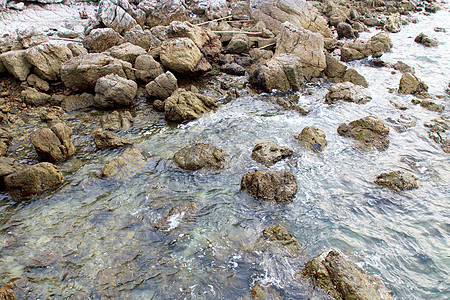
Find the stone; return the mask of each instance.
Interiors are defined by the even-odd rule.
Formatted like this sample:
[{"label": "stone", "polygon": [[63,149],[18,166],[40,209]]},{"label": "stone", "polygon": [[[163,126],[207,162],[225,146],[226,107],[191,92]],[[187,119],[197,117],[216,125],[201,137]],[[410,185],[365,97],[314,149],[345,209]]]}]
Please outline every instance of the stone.
[{"label": "stone", "polygon": [[43,43],[41,44],[30,48],[26,50],[25,55],[30,64],[34,66],[34,72],[40,77],[46,80],[55,81],[60,79],[61,64],[69,60],[73,57],[71,50],[67,46],[63,44],[51,43]]},{"label": "stone", "polygon": [[287,147],[281,146],[273,142],[264,142],[256,145],[252,151],[251,158],[256,161],[262,163],[264,166],[269,167],[273,165],[277,162],[283,159],[292,155],[294,151]]},{"label": "stone", "polygon": [[363,118],[353,121],[348,124],[344,123],[339,126],[337,130],[340,135],[343,136],[350,137],[359,141],[363,146],[368,147],[374,147],[381,151],[387,149],[389,144],[389,128],[379,117],[375,116],[368,116]]},{"label": "stone", "polygon": [[141,55],[136,58],[135,63],[135,70],[136,78],[146,83],[150,82],[156,78],[160,75],[164,73],[164,70],[160,63],[155,60],[153,56],[145,54],[146,55]]},{"label": "stone", "polygon": [[428,97],[428,87],[426,84],[413,74],[409,73],[404,73],[401,78],[400,81],[399,86],[398,93],[403,94],[410,94],[424,97]]},{"label": "stone", "polygon": [[256,283],[253,287],[251,291],[251,295],[253,300],[282,300],[282,298],[279,294],[279,293],[269,286],[261,286],[260,284]]},{"label": "stone", "polygon": [[0,189],[3,190],[5,189],[5,185],[4,181],[5,177],[11,174],[23,169],[25,167],[19,163],[19,162],[12,158],[2,156],[1,158],[0,156]]},{"label": "stone", "polygon": [[389,33],[385,31],[380,31],[380,32],[371,37],[370,41],[375,42],[380,42],[383,44],[383,48],[382,51],[386,52],[390,50],[392,48],[393,44],[389,36]]},{"label": "stone", "polygon": [[64,111],[69,112],[74,111],[93,106],[94,102],[94,95],[87,93],[83,93],[81,94],[70,95],[65,97],[64,97],[60,105],[60,106]]},{"label": "stone", "polygon": [[236,63],[229,63],[231,64],[226,64],[221,66],[220,70],[225,73],[230,75],[234,75],[241,76],[245,75],[245,68],[241,66]]},{"label": "stone", "polygon": [[145,169],[146,162],[144,158],[139,150],[135,148],[127,148],[117,157],[105,165],[102,171],[102,177],[119,181],[125,181],[130,180],[134,176]]},{"label": "stone", "polygon": [[312,127],[306,126],[301,132],[297,138],[304,146],[312,150],[317,152],[321,152],[326,146],[327,145],[326,136],[325,132],[320,129],[316,127]]},{"label": "stone", "polygon": [[228,155],[225,151],[215,146],[209,144],[203,143],[198,143],[193,146],[183,148],[175,153],[174,160],[179,167],[188,170],[197,170],[203,168],[212,168],[217,169],[222,168],[224,164]]},{"label": "stone", "polygon": [[384,30],[385,30],[392,33],[396,33],[400,31],[401,29],[401,20],[400,15],[398,12],[387,17],[386,22],[384,26]]},{"label": "stone", "polygon": [[111,28],[120,34],[122,34],[137,25],[139,23],[133,18],[132,14],[137,15],[133,8],[128,1],[124,0],[101,0],[98,6],[97,13],[97,17],[106,27]]},{"label": "stone", "polygon": [[30,74],[27,78],[27,83],[38,90],[43,92],[47,92],[50,88],[49,84],[38,76],[34,74]]},{"label": "stone", "polygon": [[17,30],[17,37],[18,41],[22,44],[23,48],[29,48],[40,44],[43,43],[49,42],[48,38],[44,33],[42,29],[35,26],[27,26],[25,27]]},{"label": "stone", "polygon": [[338,83],[330,87],[328,92],[325,98],[325,103],[331,104],[341,100],[348,102],[360,103],[360,104],[369,102],[372,98],[369,93],[367,89],[363,88],[362,86],[356,85],[350,82],[344,82],[342,83]]},{"label": "stone", "polygon": [[196,67],[199,63],[202,57],[200,50],[191,39],[187,38],[175,38],[163,42],[161,46],[161,50],[160,59],[163,66],[168,69],[175,72],[183,74],[194,72],[196,71]]},{"label": "stone", "polygon": [[325,75],[329,77],[330,78],[341,78],[345,75],[347,68],[347,66],[341,62],[336,58],[329,53],[325,51],[326,61],[326,67],[324,71]]},{"label": "stone", "polygon": [[87,49],[82,46],[81,44],[77,43],[68,43],[67,46],[71,51],[72,52],[72,56],[75,57],[83,54],[87,54],[88,53]]},{"label": "stone", "polygon": [[136,59],[138,56],[147,54],[147,51],[143,48],[141,47],[128,42],[115,46],[113,46],[108,50],[104,53],[106,54],[121,60],[129,62],[134,65]]},{"label": "stone", "polygon": [[161,100],[156,99],[155,101],[154,99],[153,106],[154,110],[160,112],[164,112],[164,110],[165,102]]},{"label": "stone", "polygon": [[172,207],[169,212],[168,212],[162,216],[161,220],[157,222],[154,226],[156,228],[173,234],[176,229],[179,228],[181,229],[180,223],[187,221],[193,217],[197,213],[199,209],[197,203],[194,201],[186,201],[188,202],[183,202]]},{"label": "stone", "polygon": [[107,114],[106,114],[101,117],[101,124],[103,129],[108,130],[128,130],[131,126],[133,122],[133,118],[130,112],[128,111],[113,111]]},{"label": "stone", "polygon": [[50,100],[51,96],[47,94],[40,92],[34,88],[28,87],[20,93],[24,101],[27,105],[37,106],[41,106],[44,105]]},{"label": "stone", "polygon": [[241,53],[245,52],[250,48],[250,44],[249,37],[245,34],[237,34],[233,35],[225,50],[229,53]]},{"label": "stone", "polygon": [[93,106],[99,108],[111,108],[130,107],[137,94],[137,86],[136,82],[124,78],[116,74],[109,74],[105,76],[98,79],[95,86],[95,93],[94,102]]},{"label": "stone", "polygon": [[424,100],[420,102],[420,106],[425,108],[430,111],[440,112],[444,111],[445,108],[444,105],[438,104],[432,101],[426,100]]},{"label": "stone", "polygon": [[287,229],[280,225],[275,225],[277,226],[272,226],[264,229],[262,233],[263,233],[263,239],[271,243],[278,245],[285,248],[293,255],[298,254],[303,251],[303,248],[296,238],[290,233]]},{"label": "stone", "polygon": [[338,35],[338,39],[346,38],[349,39],[353,39],[357,38],[353,29],[351,25],[347,23],[342,23],[342,22],[338,24],[337,23],[336,30]]},{"label": "stone", "polygon": [[161,45],[161,40],[152,34],[150,30],[143,30],[141,26],[140,25],[136,25],[136,26],[132,28],[128,31],[123,36],[126,41],[138,46],[142,47],[143,49],[147,50],[151,47],[157,47]]},{"label": "stone", "polygon": [[170,121],[179,122],[196,119],[202,114],[210,111],[217,108],[217,99],[212,97],[189,91],[179,88],[168,98],[165,101],[165,118]]},{"label": "stone", "polygon": [[160,75],[146,85],[145,88],[148,94],[151,98],[155,98],[160,100],[164,100],[172,95],[173,92],[178,89],[177,80],[175,76],[169,71]]},{"label": "stone", "polygon": [[425,33],[421,33],[413,40],[417,43],[423,44],[424,46],[429,47],[437,47],[439,44],[439,42],[435,39],[424,34]]},{"label": "stone", "polygon": [[401,61],[397,61],[393,66],[394,69],[400,71],[402,73],[409,73],[413,74],[415,73],[415,69],[412,67],[406,64]]},{"label": "stone", "polygon": [[65,160],[71,156],[75,153],[75,148],[71,140],[72,129],[63,123],[59,122],[52,125],[50,128],[46,127],[36,130],[31,136],[31,141],[40,159],[43,160],[53,162],[61,161]]},{"label": "stone", "polygon": [[146,25],[151,28],[155,26],[160,25],[164,26],[168,25],[173,21],[184,21],[188,20],[188,11],[185,7],[184,1],[180,0],[144,0],[139,3],[138,8],[144,11],[146,15]]},{"label": "stone", "polygon": [[241,189],[246,190],[255,199],[266,201],[271,201],[279,203],[284,203],[291,202],[297,192],[298,188],[297,182],[294,175],[292,173],[283,171],[277,172],[273,172],[262,170],[257,170],[245,174],[241,181]]},{"label": "stone", "polygon": [[418,188],[417,177],[410,173],[402,171],[393,171],[388,173],[383,173],[377,176],[375,183],[379,185],[390,189],[396,192]]},{"label": "stone", "polygon": [[118,148],[130,145],[132,145],[132,143],[126,139],[113,132],[100,130],[94,133],[94,142],[97,148],[100,149],[111,149]]},{"label": "stone", "polygon": [[273,52],[269,50],[266,50],[257,48],[253,48],[249,50],[249,54],[253,60],[258,62],[260,63],[273,57]]},{"label": "stone", "polygon": [[3,65],[9,73],[21,81],[26,81],[27,77],[30,72],[32,65],[28,61],[25,54],[27,50],[16,50],[10,51],[0,54],[0,59]]},{"label": "stone", "polygon": [[61,185],[63,177],[62,173],[58,170],[56,166],[47,162],[43,162],[25,168],[6,176],[4,180],[6,188],[10,193],[13,198],[18,200],[30,198],[34,195],[43,193],[43,192],[54,189]]},{"label": "stone", "polygon": [[354,69],[352,68],[348,68],[345,73],[343,77],[342,76],[342,81],[347,82],[345,81],[350,82],[356,85],[361,86],[367,88],[368,86],[368,84],[365,78]]},{"label": "stone", "polygon": [[354,42],[349,42],[345,43],[341,49],[341,60],[345,62],[353,61],[362,59],[370,56],[375,57],[381,57],[384,47],[384,46],[381,42],[377,41],[356,41]]},{"label": "stone", "polygon": [[91,53],[98,53],[103,52],[114,46],[124,43],[124,39],[117,32],[110,28],[98,28],[93,30],[84,38],[83,42],[83,46]]}]

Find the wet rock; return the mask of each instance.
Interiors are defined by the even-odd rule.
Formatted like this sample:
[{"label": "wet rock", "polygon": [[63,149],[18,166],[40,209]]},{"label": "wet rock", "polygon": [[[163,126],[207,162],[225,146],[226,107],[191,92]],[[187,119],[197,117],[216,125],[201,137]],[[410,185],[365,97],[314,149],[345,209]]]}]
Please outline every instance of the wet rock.
[{"label": "wet rock", "polygon": [[389,51],[392,48],[393,44],[389,36],[388,32],[382,31],[378,33],[371,37],[370,41],[377,41],[382,43],[384,47],[383,50],[385,52]]},{"label": "wet rock", "polygon": [[367,147],[372,147],[372,146],[381,151],[387,149],[389,142],[389,127],[385,125],[383,121],[379,117],[375,116],[368,116],[363,118],[353,121],[349,123],[344,123],[339,126],[337,130],[340,135],[343,136],[350,137],[357,140]]},{"label": "wet rock", "polygon": [[30,72],[32,66],[28,61],[25,56],[26,50],[16,50],[10,51],[0,54],[0,59],[3,65],[9,73],[21,81],[26,81],[27,77]]},{"label": "wet rock", "polygon": [[5,189],[5,185],[4,181],[5,177],[11,174],[23,169],[25,167],[19,163],[19,162],[12,158],[2,156],[1,158],[0,156],[0,189]]},{"label": "wet rock", "polygon": [[27,105],[40,106],[44,105],[50,100],[51,96],[47,94],[40,92],[34,88],[28,87],[20,93],[24,101]]},{"label": "wet rock", "polygon": [[327,144],[325,132],[320,129],[316,127],[305,127],[301,132],[297,138],[297,139],[301,141],[304,146],[314,151],[320,152],[321,151],[325,148]]},{"label": "wet rock", "polygon": [[160,100],[164,100],[172,95],[174,91],[178,89],[177,78],[169,71],[160,75],[146,85],[145,88],[149,96]]},{"label": "wet rock", "polygon": [[184,5],[184,1],[178,0],[157,0],[153,1],[149,0],[144,0],[139,3],[138,8],[144,11],[146,15],[146,25],[151,28],[155,26],[160,25],[165,26],[176,20],[180,21],[184,21],[188,19],[188,12]]},{"label": "wet rock", "polygon": [[72,129],[66,125],[62,123],[57,123],[48,128],[49,127],[42,128],[38,130],[31,135],[31,142],[35,148],[35,149],[41,160],[53,162],[62,161],[72,156],[75,152],[75,148],[71,140]]},{"label": "wet rock", "polygon": [[184,169],[191,170],[197,170],[201,168],[212,168],[219,169],[224,165],[226,157],[228,156],[225,151],[215,146],[203,143],[198,143],[194,146],[188,147],[183,148],[174,154],[174,159],[178,166]]},{"label": "wet rock", "polygon": [[440,44],[439,43],[437,40],[422,33],[421,33],[413,40],[417,43],[423,44],[424,46],[429,47],[436,47]]},{"label": "wet rock", "polygon": [[399,86],[398,93],[403,94],[411,94],[422,97],[429,97],[428,92],[428,86],[422,81],[413,74],[409,73],[404,73],[406,74],[403,74],[400,80]]},{"label": "wet rock", "polygon": [[202,57],[200,50],[191,39],[187,38],[175,38],[163,42],[161,46],[161,50],[160,59],[163,66],[168,69],[175,72],[183,74],[194,72]]},{"label": "wet rock", "polygon": [[83,54],[87,54],[88,53],[87,49],[82,46],[81,44],[77,43],[68,43],[67,46],[71,51],[72,52],[72,56],[75,57]]},{"label": "wet rock", "polygon": [[425,126],[430,129],[429,135],[432,140],[433,140],[440,145],[444,152],[449,153],[450,153],[450,137],[449,133],[450,129],[450,121],[447,119],[443,117],[439,118],[441,119],[435,119],[430,122],[431,123],[426,123]]},{"label": "wet rock", "polygon": [[131,179],[135,175],[142,171],[145,167],[146,162],[144,158],[139,150],[135,148],[126,148],[123,153],[105,165],[102,171],[102,177],[106,177],[109,179],[113,179],[119,181],[125,181]]},{"label": "wet rock", "polygon": [[248,173],[241,179],[241,189],[247,190],[252,197],[259,200],[272,201],[279,203],[291,202],[297,192],[298,186],[295,178],[292,173],[282,171],[280,172],[271,172],[263,170],[256,170]]},{"label": "wet rock", "polygon": [[217,108],[217,99],[215,98],[196,93],[179,88],[168,98],[165,101],[165,119],[176,122],[181,122],[187,120],[193,120],[198,118],[202,114],[210,111]]},{"label": "wet rock", "polygon": [[137,85],[134,81],[123,78],[116,74],[109,74],[105,76],[98,79],[95,88],[94,107],[103,108],[107,108],[130,107],[133,101],[136,96],[137,90]]},{"label": "wet rock", "polygon": [[413,117],[401,114],[399,118],[398,119],[394,119],[390,118],[386,119],[395,130],[400,133],[406,132],[408,128],[414,127],[417,123],[417,119]]},{"label": "wet rock", "polygon": [[323,260],[321,257],[316,257],[307,262],[302,271],[302,274],[313,279],[314,284],[320,287],[336,299],[393,299],[386,287],[382,284],[380,280],[372,275],[364,273],[361,269],[343,257],[336,251],[330,251]]},{"label": "wet rock", "polygon": [[173,233],[173,231],[179,227],[180,223],[185,222],[192,218],[194,214],[198,213],[198,204],[194,201],[189,201],[178,204],[171,208],[169,212],[163,216],[161,221],[154,225],[155,228]]},{"label": "wet rock", "polygon": [[287,157],[291,156],[294,152],[290,148],[281,146],[273,142],[264,142],[256,145],[252,152],[251,158],[256,161],[261,163],[267,167],[269,167],[273,165],[277,162]]},{"label": "wet rock", "polygon": [[111,149],[118,148],[130,145],[132,145],[132,143],[126,139],[123,138],[117,134],[113,132],[107,131],[102,131],[100,130],[94,133],[94,142],[97,148],[100,149]]},{"label": "wet rock", "polygon": [[424,100],[420,102],[420,106],[426,108],[426,109],[431,111],[440,112],[444,110],[445,109],[444,105],[438,104],[434,102],[428,100]]},{"label": "wet rock", "polygon": [[83,46],[91,53],[98,53],[103,52],[114,46],[124,43],[124,40],[117,32],[110,28],[98,28],[91,31],[88,36],[85,37],[83,41]]},{"label": "wet rock", "polygon": [[5,186],[13,198],[18,199],[25,199],[37,194],[53,189],[61,185],[63,177],[62,173],[58,170],[56,166],[50,163],[43,162],[24,168],[5,177]]},{"label": "wet rock", "polygon": [[230,41],[225,50],[229,53],[241,53],[245,52],[250,48],[250,44],[249,37],[245,34],[236,34],[234,35],[233,35]]},{"label": "wet rock", "polygon": [[402,171],[393,171],[388,173],[383,173],[377,176],[375,183],[379,185],[390,189],[396,192],[418,188],[417,177],[410,173]]},{"label": "wet rock", "polygon": [[361,86],[354,84],[350,82],[342,82],[344,83],[339,83],[332,86],[328,89],[329,91],[326,96],[325,103],[331,104],[341,100],[348,102],[361,103],[365,103],[369,102],[372,98],[367,90]]},{"label": "wet rock", "polygon": [[5,156],[9,145],[11,145],[11,143],[13,139],[13,137],[9,130],[3,127],[0,127],[0,156]]},{"label": "wet rock", "polygon": [[402,73],[409,73],[414,74],[415,72],[414,68],[406,64],[401,61],[397,61],[393,66],[394,69],[400,71]]},{"label": "wet rock", "polygon": [[60,79],[61,64],[69,60],[73,57],[71,50],[67,46],[63,44],[51,43],[44,43],[37,46],[32,47],[26,50],[25,56],[28,61],[34,68],[34,72],[40,77],[46,80],[55,81]]},{"label": "wet rock", "polygon": [[282,300],[282,298],[279,294],[279,293],[269,286],[262,286],[258,283],[253,286],[251,293],[252,297],[252,299],[257,300]]},{"label": "wet rock", "polygon": [[134,64],[137,57],[141,55],[147,54],[147,51],[141,47],[128,42],[115,46],[112,47],[104,53],[111,56],[121,60],[129,62],[132,64]]},{"label": "wet rock", "polygon": [[160,75],[164,73],[164,69],[162,68],[161,64],[154,59],[153,56],[145,54],[146,55],[141,55],[136,58],[135,63],[135,70],[136,78],[144,82],[148,83],[156,78]]},{"label": "wet rock", "polygon": [[133,122],[133,118],[130,112],[128,111],[114,111],[109,113],[102,116],[101,119],[101,124],[103,128],[103,129],[108,130],[128,130],[131,126]]},{"label": "wet rock", "polygon": [[81,94],[70,95],[65,97],[64,97],[60,105],[63,110],[67,112],[75,111],[81,109],[90,107],[94,105],[94,95],[87,93],[83,93]]},{"label": "wet rock", "polygon": [[234,75],[242,76],[245,75],[245,68],[241,66],[236,63],[229,63],[231,64],[226,64],[222,66],[221,66],[220,70],[225,73],[227,74]]},{"label": "wet rock", "polygon": [[137,25],[139,23],[133,18],[132,14],[136,16],[138,15],[128,1],[122,0],[116,0],[112,1],[108,0],[101,0],[98,6],[97,18],[103,23],[106,27],[111,28],[120,34],[122,34]]},{"label": "wet rock", "polygon": [[346,62],[363,59],[369,56],[380,57],[384,48],[383,43],[376,41],[357,41],[355,42],[345,43],[341,50],[341,60]]},{"label": "wet rock", "polygon": [[401,20],[399,12],[388,17],[387,16],[386,22],[384,26],[384,30],[385,30],[392,33],[396,33],[400,31],[401,27]]},{"label": "wet rock", "polygon": [[365,78],[354,69],[352,68],[348,68],[350,69],[347,69],[343,77],[342,76],[342,81],[346,82],[350,82],[356,85],[368,88],[368,84]]},{"label": "wet rock", "polygon": [[30,74],[27,78],[27,83],[31,86],[35,88],[40,91],[45,92],[49,90],[50,88],[49,84],[47,82],[36,75],[34,74]]},{"label": "wet rock", "polygon": [[338,36],[338,39],[346,38],[349,39],[353,39],[357,38],[357,34],[356,36],[355,33],[351,25],[347,23],[341,23],[337,24],[336,28]]},{"label": "wet rock", "polygon": [[295,255],[301,253],[303,250],[303,248],[296,238],[281,225],[277,225],[263,229],[263,239],[271,243],[282,247],[286,249],[290,254]]},{"label": "wet rock", "polygon": [[329,77],[330,78],[341,78],[344,76],[347,69],[347,66],[341,62],[329,53],[325,51],[326,61],[326,68],[324,71],[325,75]]}]

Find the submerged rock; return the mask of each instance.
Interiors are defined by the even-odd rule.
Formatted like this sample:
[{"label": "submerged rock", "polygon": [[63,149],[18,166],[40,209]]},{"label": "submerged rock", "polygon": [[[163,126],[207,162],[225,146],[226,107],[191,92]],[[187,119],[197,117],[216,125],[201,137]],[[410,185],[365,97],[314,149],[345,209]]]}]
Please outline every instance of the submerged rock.
[{"label": "submerged rock", "polygon": [[210,111],[217,108],[217,99],[215,98],[196,93],[179,88],[168,98],[165,101],[164,109],[165,111],[165,119],[176,122],[181,122],[187,120],[193,120],[198,118],[202,114]]},{"label": "submerged rock", "polygon": [[301,141],[304,146],[314,151],[320,152],[321,151],[325,148],[327,144],[325,132],[320,129],[316,127],[305,127],[301,132],[297,138],[297,139]]},{"label": "submerged rock", "polygon": [[17,298],[15,292],[10,285],[4,285],[0,287],[0,299],[3,300],[17,300]]},{"label": "submerged rock", "polygon": [[377,179],[374,181],[379,185],[388,188],[396,192],[404,190],[408,190],[418,188],[417,177],[410,173],[402,171],[394,171],[387,173],[383,173],[377,176]]},{"label": "submerged rock", "polygon": [[440,145],[444,152],[449,153],[450,153],[450,137],[449,133],[450,129],[450,120],[446,118],[442,117],[438,118],[440,119],[435,119],[430,122],[431,123],[426,123],[425,126],[430,130],[429,134],[430,138]]},{"label": "submerged rock", "polygon": [[40,159],[45,160],[52,162],[62,161],[72,156],[75,152],[75,148],[71,140],[72,129],[63,123],[59,122],[54,124],[49,128],[42,128],[33,133],[31,137],[31,141],[34,147],[40,158]]},{"label": "submerged rock", "polygon": [[394,69],[400,71],[402,73],[409,73],[413,74],[415,73],[415,69],[412,67],[406,64],[401,61],[397,61],[393,66]]},{"label": "submerged rock", "polygon": [[283,171],[279,172],[271,172],[263,170],[256,170],[248,173],[241,179],[241,189],[245,189],[254,198],[259,200],[272,201],[279,203],[291,202],[297,192],[298,186],[295,177],[292,173]]},{"label": "submerged rock", "polygon": [[94,142],[97,148],[100,149],[110,149],[122,147],[130,145],[132,145],[132,143],[126,139],[113,132],[107,131],[102,131],[100,130],[94,133]]},{"label": "submerged rock", "polygon": [[67,112],[75,111],[80,109],[87,108],[93,106],[94,102],[94,95],[87,93],[83,93],[81,94],[70,95],[68,96],[63,98],[63,99],[60,105],[63,110]]},{"label": "submerged rock", "polygon": [[284,158],[291,156],[294,152],[290,148],[281,146],[273,142],[264,142],[256,145],[252,152],[251,158],[256,161],[261,163],[267,167],[269,167],[273,165]]},{"label": "submerged rock", "polygon": [[369,147],[374,147],[379,150],[387,150],[389,143],[389,127],[385,125],[383,121],[379,117],[375,116],[368,116],[363,118],[353,121],[349,123],[344,123],[339,126],[337,130],[340,135],[350,137],[355,139],[361,142],[364,146]]},{"label": "submerged rock", "polygon": [[161,221],[154,225],[155,228],[173,233],[174,230],[178,228],[181,222],[185,222],[192,218],[194,214],[198,212],[198,204],[194,201],[190,201],[186,202],[183,202],[172,207],[168,213],[163,216]]},{"label": "submerged rock", "polygon": [[135,148],[127,148],[117,157],[105,165],[102,171],[102,177],[106,177],[109,179],[113,179],[119,181],[127,181],[140,172],[145,168],[146,162],[144,158],[139,150]]},{"label": "submerged rock", "polygon": [[424,46],[429,47],[437,47],[439,44],[439,42],[435,39],[428,36],[423,33],[421,33],[413,40],[417,43],[423,44]]},{"label": "submerged rock", "polygon": [[196,145],[189,147],[183,148],[174,154],[174,159],[178,166],[184,169],[191,170],[196,170],[202,168],[220,168],[225,164],[225,160],[228,155],[225,151],[215,146],[204,143],[197,143]]},{"label": "submerged rock", "polygon": [[432,101],[426,100],[422,100],[424,101],[420,101],[420,106],[426,108],[426,109],[431,111],[440,112],[444,110],[445,109],[444,105],[438,104]]},{"label": "submerged rock", "polygon": [[264,240],[268,242],[279,246],[285,249],[292,255],[296,255],[302,252],[303,248],[296,238],[281,225],[277,225],[263,229],[263,236]]},{"label": "submerged rock", "polygon": [[282,300],[282,298],[279,293],[269,286],[261,286],[261,285],[257,283],[253,287],[251,291],[251,295],[254,300]]},{"label": "submerged rock", "polygon": [[331,104],[341,100],[348,102],[361,103],[365,103],[369,102],[372,98],[367,90],[361,86],[354,84],[350,82],[342,82],[344,83],[339,83],[332,86],[328,89],[329,91],[326,96],[325,103]]}]

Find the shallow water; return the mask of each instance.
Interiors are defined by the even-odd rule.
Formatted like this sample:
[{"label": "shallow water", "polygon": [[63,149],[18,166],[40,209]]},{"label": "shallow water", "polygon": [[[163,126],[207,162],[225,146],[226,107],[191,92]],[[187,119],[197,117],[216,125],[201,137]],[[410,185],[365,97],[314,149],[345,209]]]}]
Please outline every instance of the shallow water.
[{"label": "shallow water", "polygon": [[[20,298],[36,299],[56,298],[97,299],[103,297],[138,299],[237,299],[248,296],[254,282],[271,285],[286,299],[309,299],[310,293],[307,284],[294,281],[294,273],[301,269],[306,260],[330,248],[339,250],[366,270],[381,278],[397,299],[445,299],[449,297],[450,166],[449,157],[429,136],[425,123],[440,116],[410,102],[413,97],[388,93],[388,88],[397,88],[401,73],[391,74],[392,69],[370,67],[366,61],[350,64],[366,77],[373,100],[366,104],[340,103],[328,105],[323,102],[329,82],[319,82],[299,93],[299,104],[312,109],[308,116],[285,110],[268,100],[270,95],[256,95],[246,89],[240,89],[241,97],[228,101],[221,97],[222,103],[217,111],[183,125],[168,124],[141,99],[135,106],[135,123],[129,131],[119,133],[132,141],[147,159],[146,169],[124,184],[98,178],[105,163],[118,155],[122,150],[97,151],[89,133],[99,126],[101,112],[89,111],[69,114],[64,120],[75,130],[73,138],[77,151],[74,157],[57,165],[64,174],[64,185],[57,190],[21,203],[14,203],[7,194],[1,194],[0,277],[5,280],[15,279]],[[405,26],[399,34],[390,34],[394,44],[393,51],[382,56],[383,61],[395,63],[398,59],[416,68],[416,75],[425,81],[434,95],[444,95],[450,72],[448,11],[441,11],[429,17],[418,16],[422,22]],[[240,190],[240,180],[247,171],[264,167],[250,159],[252,148],[263,139],[293,148],[295,154],[269,169],[291,171],[298,181],[299,191],[291,204],[274,205],[254,200]],[[360,149],[353,140],[339,136],[336,131],[338,125],[370,114],[396,119],[402,114],[417,118],[417,125],[400,134],[391,127],[389,148],[384,152]],[[183,171],[172,162],[173,154],[183,147],[200,141],[214,144],[228,152],[229,158],[226,167],[219,171]],[[292,258],[253,248],[263,229],[277,224],[285,225],[306,249],[301,258]],[[372,182],[379,173],[398,169],[410,171],[420,178],[420,189],[396,193],[381,188]],[[305,126],[317,126],[327,133],[328,146],[319,154],[304,149],[295,138]],[[38,121],[31,117],[25,134],[13,143],[14,155],[25,164],[37,163],[37,157],[29,144],[29,134]],[[195,201],[199,209],[188,218],[182,213],[169,215],[165,226],[161,226],[171,207]],[[413,39],[420,31],[435,36],[441,43],[439,47],[430,50],[414,43]],[[389,100],[396,100],[409,108],[405,111],[396,110]],[[447,28],[447,33],[434,33],[435,26]],[[449,98],[435,101],[448,106]],[[449,107],[441,115],[449,117]],[[229,81],[229,77],[221,76],[218,80]]]}]

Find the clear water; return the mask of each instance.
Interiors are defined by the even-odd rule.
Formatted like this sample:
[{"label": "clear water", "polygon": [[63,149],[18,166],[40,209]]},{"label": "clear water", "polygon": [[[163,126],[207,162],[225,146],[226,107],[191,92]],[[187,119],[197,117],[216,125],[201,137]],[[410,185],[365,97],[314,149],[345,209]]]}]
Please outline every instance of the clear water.
[{"label": "clear water", "polygon": [[[125,184],[99,179],[104,164],[118,155],[122,150],[96,151],[90,132],[99,126],[101,112],[91,111],[70,114],[64,119],[74,130],[73,138],[77,151],[74,157],[57,165],[64,174],[64,185],[57,190],[21,203],[13,202],[7,194],[2,194],[0,204],[0,276],[5,282],[14,278],[20,298],[37,299],[55,298],[96,299],[103,297],[126,299],[237,299],[248,296],[254,281],[273,286],[286,299],[307,299],[310,295],[307,286],[294,280],[294,273],[302,268],[306,260],[329,248],[340,250],[366,270],[381,278],[397,299],[448,299],[450,295],[449,209],[450,205],[450,157],[430,138],[424,124],[440,115],[410,103],[412,97],[387,92],[389,88],[397,88],[401,74],[391,74],[392,69],[369,67],[365,61],[351,64],[368,80],[373,100],[363,105],[349,103],[323,104],[328,83],[322,82],[299,93],[299,103],[312,110],[308,116],[285,110],[267,100],[269,95],[257,95],[244,88],[239,98],[223,102],[217,111],[183,125],[168,124],[142,100],[136,105],[134,126],[127,132],[120,132],[140,149],[147,160],[147,168]],[[444,95],[450,76],[450,39],[449,12],[444,10],[429,17],[419,16],[422,22],[405,26],[400,33],[391,35],[394,45],[391,53],[382,56],[385,61],[395,63],[398,59],[416,68],[416,75],[428,84],[433,95]],[[299,190],[291,205],[274,205],[254,200],[240,190],[240,180],[247,171],[264,167],[250,159],[251,150],[261,140],[270,140],[294,149],[295,155],[278,163],[270,169],[291,171],[298,181]],[[400,134],[391,128],[389,149],[383,152],[359,149],[351,139],[338,136],[336,130],[338,125],[370,114],[396,119],[402,114],[416,117],[417,125]],[[183,171],[172,162],[173,154],[183,147],[200,141],[214,144],[230,154],[227,164],[221,171]],[[295,259],[252,249],[264,228],[277,224],[285,225],[306,249],[303,257]],[[379,173],[398,169],[410,171],[420,179],[420,189],[396,193],[381,188],[372,182]],[[328,146],[320,155],[304,149],[295,138],[305,126],[317,126],[327,133]],[[25,133],[13,143],[14,156],[28,165],[38,160],[29,143],[29,135],[37,123],[37,118],[31,117],[21,129]],[[422,31],[435,37],[442,43],[432,50],[415,44],[412,39]],[[198,210],[188,218],[182,213],[166,217],[172,206],[190,202],[197,202]],[[216,80],[204,86],[208,93],[218,95]],[[435,101],[447,106],[442,115],[449,117],[449,100],[447,96]],[[396,100],[409,108],[405,112],[395,109],[390,100]],[[447,33],[433,32],[435,26],[447,28]],[[218,81],[236,80],[222,75]],[[162,222],[166,222],[166,227],[157,227]]]}]

